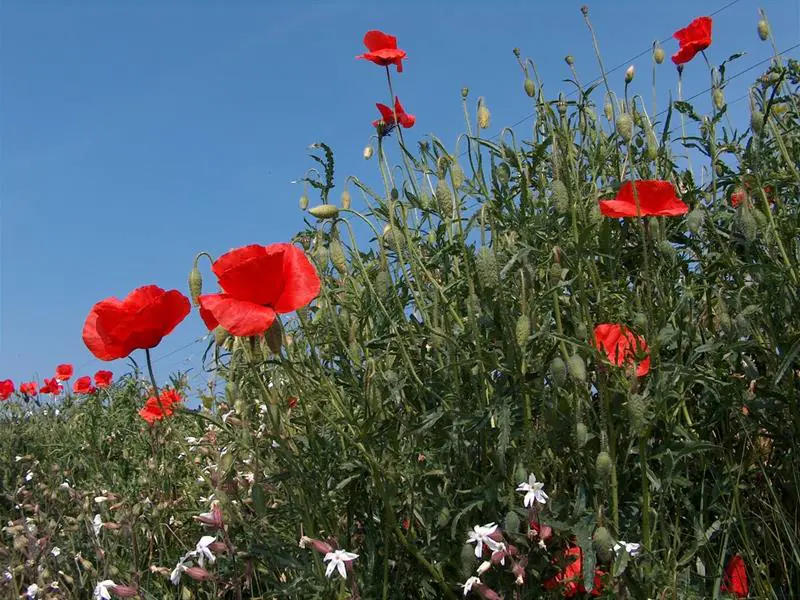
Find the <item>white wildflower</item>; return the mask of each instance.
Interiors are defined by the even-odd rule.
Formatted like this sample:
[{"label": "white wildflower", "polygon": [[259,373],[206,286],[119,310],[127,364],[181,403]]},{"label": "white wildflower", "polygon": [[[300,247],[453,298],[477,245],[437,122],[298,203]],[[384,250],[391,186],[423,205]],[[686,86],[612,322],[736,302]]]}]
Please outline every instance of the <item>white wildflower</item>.
[{"label": "white wildflower", "polygon": [[472,576],[465,583],[460,585],[464,591],[464,596],[467,596],[472,589],[473,585],[482,583],[478,577]]},{"label": "white wildflower", "polygon": [[326,576],[330,577],[333,573],[337,569],[342,578],[346,579],[347,577],[345,563],[346,562],[352,561],[358,558],[358,554],[352,553],[340,549],[327,553],[323,559],[325,562],[330,561],[326,570]]},{"label": "white wildflower", "polygon": [[27,587],[26,596],[31,600],[32,600],[38,597],[40,591],[38,585],[34,583]]},{"label": "white wildflower", "polygon": [[101,530],[104,524],[100,514],[95,514],[93,521],[93,527],[95,535],[99,536]]},{"label": "white wildflower", "polygon": [[491,561],[483,561],[479,566],[476,571],[477,571],[478,575],[482,575],[491,568],[492,564]]},{"label": "white wildflower", "polygon": [[217,539],[213,536],[203,536],[197,544],[194,553],[198,558],[199,566],[204,567],[205,559],[208,559],[209,563],[213,564],[216,559],[215,555],[207,547]]},{"label": "white wildflower", "polygon": [[549,496],[544,491],[544,485],[542,482],[538,482],[534,474],[530,474],[527,482],[520,483],[517,488],[517,491],[526,493],[523,503],[525,507],[531,507],[535,501],[545,505]]},{"label": "white wildflower", "polygon": [[105,580],[98,583],[94,589],[93,594],[93,600],[110,600],[111,596],[109,589],[110,587],[117,586],[113,580]]},{"label": "white wildflower", "polygon": [[476,543],[475,555],[478,559],[483,555],[483,545],[486,544],[492,552],[496,551],[501,545],[489,536],[497,530],[497,525],[494,523],[490,523],[483,526],[474,526],[473,531],[469,533],[467,543]]},{"label": "white wildflower", "polygon": [[58,557],[61,553],[61,552],[60,548],[56,546],[51,550],[51,554],[55,557]]},{"label": "white wildflower", "polygon": [[621,540],[615,544],[614,547],[615,552],[618,553],[623,550],[628,553],[632,558],[639,554],[641,545],[637,543],[628,543]]}]

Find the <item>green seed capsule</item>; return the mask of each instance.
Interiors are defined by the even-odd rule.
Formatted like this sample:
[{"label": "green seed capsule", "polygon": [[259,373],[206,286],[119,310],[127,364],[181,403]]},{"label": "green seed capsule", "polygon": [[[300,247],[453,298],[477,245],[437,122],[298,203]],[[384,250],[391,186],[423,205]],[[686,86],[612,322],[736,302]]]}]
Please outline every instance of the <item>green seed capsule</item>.
[{"label": "green seed capsule", "polygon": [[609,453],[605,451],[601,451],[596,458],[596,474],[599,481],[606,482],[610,477],[612,469],[612,462]]},{"label": "green seed capsule", "polygon": [[719,88],[715,88],[712,94],[712,97],[715,108],[719,111],[725,106],[725,101],[724,92]]},{"label": "green seed capsule", "polygon": [[631,116],[627,113],[622,113],[617,117],[616,128],[617,132],[625,141],[630,142],[633,136],[633,121]]},{"label": "green seed capsule", "polygon": [[526,78],[524,82],[524,88],[525,92],[529,97],[533,98],[536,93],[536,87],[534,82],[531,78]]},{"label": "green seed capsule", "polygon": [[515,335],[517,343],[521,348],[525,348],[526,345],[531,332],[531,325],[529,317],[526,315],[520,315],[517,320],[515,330]]},{"label": "green seed capsule", "polygon": [[309,213],[319,219],[330,219],[335,218],[339,215],[339,210],[338,206],[331,204],[321,204],[323,205],[318,205],[309,209]]},{"label": "green seed capsule", "polygon": [[665,54],[664,49],[657,45],[653,52],[653,58],[657,64],[662,64],[665,58]]},{"label": "green seed capsule", "polygon": [[563,358],[557,357],[550,362],[550,373],[553,380],[557,387],[562,387],[566,381],[567,373],[567,368]]},{"label": "green seed capsule", "polygon": [[578,382],[585,382],[587,378],[586,367],[585,363],[581,356],[577,355],[572,355],[567,362],[567,368],[570,376]]}]

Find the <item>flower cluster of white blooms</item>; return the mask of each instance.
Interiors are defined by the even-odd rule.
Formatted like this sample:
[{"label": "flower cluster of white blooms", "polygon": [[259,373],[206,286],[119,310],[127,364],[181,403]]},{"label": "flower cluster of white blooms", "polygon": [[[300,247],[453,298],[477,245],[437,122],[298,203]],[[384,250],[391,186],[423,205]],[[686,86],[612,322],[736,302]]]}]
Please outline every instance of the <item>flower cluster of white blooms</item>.
[{"label": "flower cluster of white blooms", "polygon": [[182,574],[196,561],[202,569],[205,565],[205,561],[208,560],[209,564],[213,564],[216,558],[208,547],[217,539],[213,536],[203,536],[196,545],[195,549],[183,555],[171,573],[170,578],[171,582],[175,585],[179,585]]}]

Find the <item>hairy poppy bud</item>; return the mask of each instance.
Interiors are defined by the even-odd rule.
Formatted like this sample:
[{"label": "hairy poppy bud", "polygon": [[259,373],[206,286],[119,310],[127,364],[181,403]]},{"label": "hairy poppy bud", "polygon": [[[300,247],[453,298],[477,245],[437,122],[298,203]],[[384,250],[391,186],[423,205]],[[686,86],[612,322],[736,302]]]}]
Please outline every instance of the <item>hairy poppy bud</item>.
[{"label": "hairy poppy bud", "polygon": [[751,242],[755,240],[757,233],[758,225],[751,209],[748,206],[744,205],[739,208],[739,227],[746,241]]},{"label": "hairy poppy bud", "polygon": [[520,315],[517,320],[515,330],[515,335],[517,343],[521,348],[525,348],[526,344],[531,332],[531,325],[529,317],[526,315]]},{"label": "hairy poppy bud", "polygon": [[645,412],[646,414],[646,406],[643,397],[638,394],[632,394],[627,401],[627,407],[631,428],[635,432],[641,432],[646,425]]},{"label": "hairy poppy bud", "polygon": [[587,377],[585,363],[581,356],[576,354],[570,357],[567,362],[567,368],[569,373],[572,378],[579,382],[585,382]]},{"label": "hairy poppy bud", "polygon": [[585,4],[581,6],[581,11],[584,16],[588,16],[589,9],[588,5],[585,5]]},{"label": "hairy poppy bud", "polygon": [[562,269],[560,265],[555,263],[550,266],[548,276],[548,280],[551,287],[555,287],[557,285],[561,282],[562,273]]},{"label": "hairy poppy bud", "polygon": [[536,93],[536,87],[534,82],[530,77],[526,77],[524,81],[524,88],[525,92],[529,97],[533,98]]},{"label": "hairy poppy bud", "polygon": [[373,149],[371,145],[369,145],[364,148],[363,153],[363,157],[365,160],[369,160],[373,155],[374,150]]},{"label": "hairy poppy bud", "polygon": [[719,88],[715,87],[712,93],[713,104],[717,110],[722,110],[725,104],[725,99],[723,91]]},{"label": "hairy poppy bud", "polygon": [[635,74],[635,70],[634,65],[631,65],[626,69],[625,74],[625,83],[628,84],[632,82],[634,78]]},{"label": "hairy poppy bud", "polygon": [[465,177],[463,169],[457,163],[453,163],[450,168],[450,172],[453,182],[454,187],[459,188],[464,183]]},{"label": "hairy poppy bud", "polygon": [[499,282],[499,274],[495,254],[491,248],[483,246],[479,249],[476,256],[476,271],[480,284],[484,287],[490,289],[495,288]]},{"label": "hairy poppy bud", "polygon": [[769,26],[766,20],[762,19],[758,21],[757,28],[758,35],[761,40],[765,41],[768,39],[770,32]]},{"label": "hairy poppy bud", "polygon": [[343,275],[347,272],[347,261],[344,247],[338,237],[334,237],[331,241],[329,251],[331,261],[338,272]]},{"label": "hairy poppy bud", "polygon": [[274,354],[279,354],[283,343],[283,329],[280,320],[276,317],[270,327],[266,332],[264,337],[268,348]]},{"label": "hairy poppy bud", "polygon": [[613,107],[611,103],[607,101],[604,105],[604,115],[609,122],[612,120],[613,116]]},{"label": "hairy poppy bud", "polygon": [[331,204],[321,204],[323,205],[318,205],[309,209],[309,213],[318,219],[328,219],[335,218],[339,215],[339,210],[338,206]]},{"label": "hairy poppy bud", "polygon": [[751,127],[754,133],[758,135],[762,133],[764,126],[764,114],[760,111],[756,109],[752,111],[751,118]]},{"label": "hairy poppy bud", "polygon": [[503,185],[507,184],[510,180],[511,174],[510,168],[507,163],[503,162],[498,164],[495,168],[495,175],[499,183]]},{"label": "hairy poppy bud", "polygon": [[630,142],[633,136],[633,120],[629,113],[622,113],[617,117],[616,128],[617,132],[626,142]]},{"label": "hairy poppy bud", "polygon": [[561,180],[555,179],[551,182],[551,193],[554,206],[559,214],[565,214],[569,209],[569,198],[566,186]]},{"label": "hairy poppy bud", "polygon": [[567,65],[569,66],[573,66],[574,64],[574,57],[571,55],[566,55],[564,59]]},{"label": "hairy poppy bud", "polygon": [[344,209],[349,209],[351,205],[351,196],[348,190],[345,189],[342,194],[341,199],[341,207]]},{"label": "hairy poppy bud", "polygon": [[189,277],[189,288],[192,301],[195,307],[199,306],[198,298],[202,292],[202,276],[196,265],[195,265],[190,272]]},{"label": "hairy poppy bud", "polygon": [[437,183],[435,194],[436,196],[438,211],[445,217],[452,217],[453,213],[453,197],[450,189],[446,182],[441,178]]},{"label": "hairy poppy bud", "polygon": [[654,61],[658,64],[662,64],[665,57],[665,53],[662,47],[657,45],[653,51],[653,55]]},{"label": "hairy poppy bud", "polygon": [[582,422],[577,422],[575,430],[575,441],[578,448],[582,448],[588,441],[588,429],[586,425]]},{"label": "hairy poppy bud", "polygon": [[221,326],[217,326],[213,331],[215,342],[217,346],[221,346],[229,339],[230,335],[228,331]]},{"label": "hairy poppy bud", "polygon": [[697,234],[702,226],[704,219],[704,214],[702,208],[696,208],[690,212],[687,216],[687,227],[692,234]]},{"label": "hairy poppy bud", "polygon": [[477,113],[478,126],[482,129],[487,129],[490,124],[490,113],[488,109],[482,99],[479,101],[479,105]]},{"label": "hairy poppy bud", "polygon": [[299,202],[299,206],[302,211],[304,211],[308,208],[309,202],[308,198],[305,194],[300,197]]},{"label": "hairy poppy bud", "polygon": [[312,259],[319,270],[323,270],[327,267],[330,255],[329,251],[325,244],[318,241],[312,255]]},{"label": "hairy poppy bud", "polygon": [[550,364],[550,373],[554,383],[559,387],[563,386],[566,380],[567,374],[567,369],[564,360],[560,357],[555,357]]},{"label": "hairy poppy bud", "polygon": [[469,92],[469,88],[467,87],[462,87],[461,92],[462,99],[466,99],[468,96]]},{"label": "hairy poppy bud", "polygon": [[600,526],[595,531],[592,538],[594,548],[598,551],[605,551],[610,549],[613,545],[614,541],[610,533],[606,527]]},{"label": "hairy poppy bud", "polygon": [[605,451],[601,451],[596,458],[596,474],[599,481],[606,482],[611,475],[612,467],[612,462],[609,453]]}]

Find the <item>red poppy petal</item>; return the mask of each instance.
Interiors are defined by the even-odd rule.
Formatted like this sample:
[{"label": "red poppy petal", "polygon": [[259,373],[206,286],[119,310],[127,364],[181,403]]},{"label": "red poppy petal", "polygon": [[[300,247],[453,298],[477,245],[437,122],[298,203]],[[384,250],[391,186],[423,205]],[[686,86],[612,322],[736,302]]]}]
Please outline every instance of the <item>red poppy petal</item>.
[{"label": "red poppy petal", "polygon": [[219,324],[210,311],[206,309],[201,306],[199,309],[199,313],[202,320],[209,331],[214,330]]},{"label": "red poppy petal", "polygon": [[380,103],[376,103],[376,106],[381,114],[382,119],[385,123],[390,124],[394,123],[394,115],[392,109],[386,105]]},{"label": "red poppy petal", "polygon": [[211,312],[214,318],[232,335],[242,337],[263,334],[272,324],[275,318],[275,312],[272,308],[237,299],[227,294],[214,294],[210,295],[200,296],[198,300],[203,308]]},{"label": "red poppy petal", "polygon": [[320,280],[315,268],[302,250],[291,244],[281,244],[284,246],[282,279],[283,283],[283,288],[277,301],[272,306],[277,313],[284,313],[293,311],[306,305],[318,295],[320,290]]},{"label": "red poppy petal", "polygon": [[157,346],[165,336],[172,332],[178,324],[184,320],[191,310],[191,305],[187,297],[177,290],[164,291],[156,286],[144,286],[151,289],[138,288],[123,303],[129,312],[129,318],[120,323],[120,333],[125,332],[129,344],[135,349],[148,349]]},{"label": "red poppy petal", "polygon": [[607,217],[616,218],[633,217],[637,216],[636,206],[624,201],[614,200],[601,200],[599,203],[599,207],[602,214]]},{"label": "red poppy petal", "polygon": [[262,305],[272,305],[280,295],[283,282],[281,278],[284,248],[287,244],[274,244],[269,246],[251,245],[232,250],[220,257],[212,267],[224,292],[238,299]]},{"label": "red poppy petal", "polygon": [[397,49],[397,38],[378,30],[371,30],[365,34],[363,41],[365,46],[369,49],[370,52],[375,52],[382,49]]},{"label": "red poppy petal", "polygon": [[82,333],[83,341],[92,354],[100,360],[109,361],[127,356],[133,350],[122,340],[111,336],[106,328],[106,323],[115,316],[121,314],[120,301],[112,298],[97,303],[92,309],[86,319]]}]

